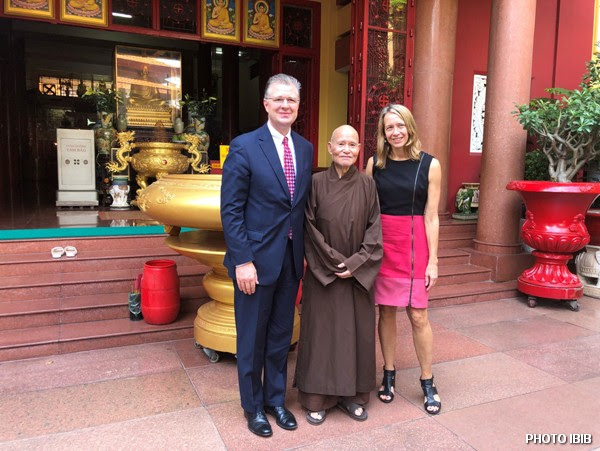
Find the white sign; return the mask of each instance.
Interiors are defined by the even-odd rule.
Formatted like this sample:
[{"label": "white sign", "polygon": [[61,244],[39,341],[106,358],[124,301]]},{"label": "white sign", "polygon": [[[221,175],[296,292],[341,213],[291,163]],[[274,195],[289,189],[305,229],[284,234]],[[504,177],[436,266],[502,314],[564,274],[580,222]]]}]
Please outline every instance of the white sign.
[{"label": "white sign", "polygon": [[58,165],[58,189],[61,191],[65,190],[72,191],[80,191],[95,190],[94,138],[94,134],[93,130],[85,130],[57,129],[58,153],[57,151]]},{"label": "white sign", "polygon": [[470,151],[472,153],[481,153],[483,146],[484,118],[485,118],[485,101],[486,95],[487,75],[475,75],[474,77],[473,86],[472,107],[471,128]]}]

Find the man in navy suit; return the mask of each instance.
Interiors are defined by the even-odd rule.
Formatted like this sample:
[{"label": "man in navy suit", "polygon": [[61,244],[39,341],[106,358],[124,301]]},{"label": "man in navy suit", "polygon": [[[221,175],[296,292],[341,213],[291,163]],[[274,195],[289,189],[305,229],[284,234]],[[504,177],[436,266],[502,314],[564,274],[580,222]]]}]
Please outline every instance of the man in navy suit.
[{"label": "man in navy suit", "polygon": [[221,217],[227,248],[224,263],[234,282],[234,299],[237,336],[237,362],[241,404],[248,422],[248,428],[257,435],[267,437],[273,434],[265,412],[275,417],[277,425],[288,430],[297,429],[297,423],[293,414],[285,408],[288,351],[291,343],[295,302],[299,281],[303,273],[303,226],[305,205],[311,181],[313,146],[290,128],[297,118],[300,98],[300,83],[293,77],[279,73],[268,80],[263,101],[269,121],[257,130],[241,135],[233,140],[223,168],[221,195]]}]

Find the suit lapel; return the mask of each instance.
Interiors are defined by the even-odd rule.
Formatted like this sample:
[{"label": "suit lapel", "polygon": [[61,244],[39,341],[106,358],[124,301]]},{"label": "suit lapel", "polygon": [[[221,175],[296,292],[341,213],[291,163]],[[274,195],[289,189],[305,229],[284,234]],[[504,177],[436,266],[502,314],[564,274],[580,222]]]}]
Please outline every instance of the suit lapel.
[{"label": "suit lapel", "polygon": [[292,197],[290,195],[288,186],[280,160],[268,126],[265,124],[261,129],[258,137],[259,145],[273,170],[282,188],[287,193],[288,197]]}]

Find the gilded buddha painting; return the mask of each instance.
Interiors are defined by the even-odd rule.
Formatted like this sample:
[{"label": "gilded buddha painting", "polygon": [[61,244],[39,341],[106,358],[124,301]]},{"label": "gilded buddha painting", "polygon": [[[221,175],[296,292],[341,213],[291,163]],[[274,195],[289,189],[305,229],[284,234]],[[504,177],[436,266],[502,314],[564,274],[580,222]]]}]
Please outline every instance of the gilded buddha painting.
[{"label": "gilded buddha painting", "polygon": [[108,0],[60,0],[60,20],[62,21],[101,26],[108,26],[108,16],[107,12],[108,6]]},{"label": "gilded buddha painting", "polygon": [[174,119],[180,115],[179,102],[181,98],[181,53],[176,51],[157,50],[123,46],[117,46],[115,54],[115,72],[116,88],[120,95],[121,99],[118,106],[118,115],[126,114],[128,126],[137,127],[154,127],[159,120],[166,128],[172,127]]},{"label": "gilded buddha painting", "polygon": [[278,25],[279,19],[279,0],[248,0],[245,4],[245,15],[246,21],[245,26],[244,41],[261,45],[276,47],[279,43],[279,29]]},{"label": "gilded buddha painting", "polygon": [[5,14],[40,18],[54,18],[54,1],[50,0],[4,0],[4,10]]},{"label": "gilded buddha painting", "polygon": [[203,9],[202,36],[206,38],[227,41],[240,41],[240,13],[239,0],[203,0]]}]

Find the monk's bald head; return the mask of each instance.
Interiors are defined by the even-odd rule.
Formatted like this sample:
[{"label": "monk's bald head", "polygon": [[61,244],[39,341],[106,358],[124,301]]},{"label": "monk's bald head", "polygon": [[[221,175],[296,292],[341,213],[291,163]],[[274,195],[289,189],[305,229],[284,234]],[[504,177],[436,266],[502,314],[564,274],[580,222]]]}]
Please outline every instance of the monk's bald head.
[{"label": "monk's bald head", "polygon": [[336,128],[333,132],[331,136],[330,143],[334,143],[342,136],[352,137],[355,142],[359,143],[359,136],[357,131],[352,126],[348,125],[343,125]]},{"label": "monk's bald head", "polygon": [[348,170],[350,166],[354,165],[359,154],[360,149],[359,136],[357,131],[352,127],[348,125],[342,125],[333,131],[330,142],[328,144],[328,150],[332,158],[332,160],[340,176]]}]

